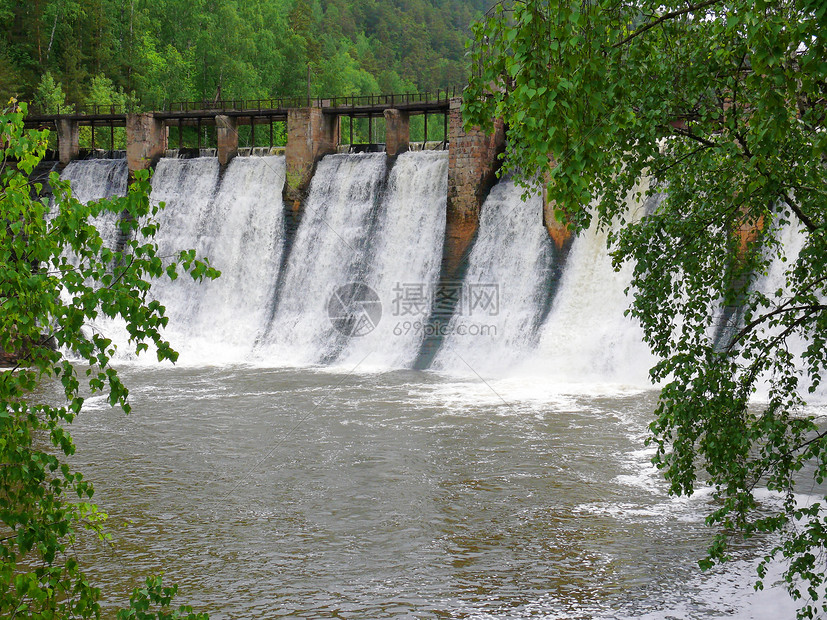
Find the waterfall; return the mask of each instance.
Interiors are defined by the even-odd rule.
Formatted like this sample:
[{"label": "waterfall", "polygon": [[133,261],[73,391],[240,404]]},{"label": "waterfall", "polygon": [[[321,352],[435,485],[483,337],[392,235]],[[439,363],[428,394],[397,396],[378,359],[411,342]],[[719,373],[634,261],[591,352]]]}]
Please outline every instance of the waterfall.
[{"label": "waterfall", "polygon": [[62,172],[61,178],[70,182],[75,198],[83,203],[102,198],[126,195],[128,178],[127,161],[123,159],[91,159],[89,160],[76,160],[69,163]]},{"label": "waterfall", "polygon": [[782,225],[776,220],[769,224],[769,234],[774,235],[781,243],[775,255],[770,258],[770,262],[766,273],[757,278],[753,285],[755,289],[761,291],[770,298],[774,297],[775,291],[786,291],[788,287],[787,282],[787,272],[794,269],[797,260],[808,239],[803,225],[797,222],[788,222]]},{"label": "waterfall", "polygon": [[234,158],[222,176],[215,158],[162,159],[153,178],[151,199],[155,202],[165,201],[166,207],[160,216],[159,255],[171,255],[177,250],[193,248],[223,274],[218,280],[197,283],[185,274],[174,281],[160,280],[153,287],[153,295],[165,305],[170,320],[165,335],[182,355],[182,361],[221,363],[246,360],[267,314],[278,271],[283,244],[283,207],[281,195],[285,177],[284,157]]},{"label": "waterfall", "polygon": [[460,301],[447,327],[442,345],[433,362],[433,368],[464,373],[502,373],[529,354],[537,344],[539,329],[555,289],[555,276],[563,258],[554,247],[542,222],[542,199],[536,195],[522,201],[523,190],[510,180],[502,180],[493,189],[482,207],[478,236],[469,257],[469,264],[465,279],[459,288]]},{"label": "waterfall", "polygon": [[[127,161],[123,159],[92,159],[71,161],[61,173],[61,178],[70,182],[73,195],[78,201],[85,203],[95,200],[117,196],[125,196],[127,192],[128,176]],[[94,223],[107,247],[113,248],[117,245],[119,234],[117,223],[119,219],[119,214],[107,212],[95,218]]]},{"label": "waterfall", "polygon": [[[765,295],[773,305],[769,308],[762,309],[761,313],[768,312],[790,298],[790,289],[787,279],[788,274],[796,270],[800,254],[806,250],[808,237],[805,227],[795,219],[779,224],[780,216],[776,215],[775,219],[769,224],[769,234],[774,235],[780,242],[780,247],[773,250],[766,273],[758,277],[753,285],[755,290]],[[786,336],[786,350],[792,354],[797,368],[804,369],[806,365],[802,356],[812,343],[803,333],[796,331]],[[812,383],[810,379],[799,373],[798,393],[810,404],[823,404],[827,399],[827,388],[822,384],[812,393],[808,393]],[[770,394],[770,380],[765,372],[757,383],[757,399],[768,399]],[[772,326],[769,322],[755,327],[759,330],[764,330],[765,340],[779,335],[783,330],[781,326]],[[751,360],[741,360],[749,364]]]},{"label": "waterfall", "polygon": [[[284,156],[236,157],[223,172],[215,158],[161,159],[152,180],[152,202],[164,202],[157,241],[161,257],[192,247],[223,273],[218,281],[195,283],[187,276],[155,282],[152,295],[165,306],[169,324],[164,333],[185,363],[253,362],[270,365],[333,364],[378,369],[412,367],[422,347],[437,288],[444,239],[448,154],[428,151],[401,154],[390,168],[385,153],[327,155],[317,165],[294,237],[288,234],[281,196],[286,174]],[[542,222],[542,202],[537,195],[522,201],[522,190],[508,179],[496,184],[482,208],[480,224],[463,282],[455,283],[460,300],[432,364],[436,370],[499,376],[515,372],[572,381],[645,382],[651,361],[639,327],[622,315],[629,302],[622,292],[630,277],[629,271],[614,272],[605,246],[606,232],[591,228],[561,251],[552,243]],[[82,200],[125,191],[125,161],[90,160],[73,163],[64,173]],[[115,340],[126,344],[123,332]]]},{"label": "waterfall", "polygon": [[364,360],[363,367],[396,368],[411,366],[424,338],[423,324],[430,309],[430,300],[438,280],[445,225],[445,213],[447,197],[447,152],[406,152],[398,157],[389,177],[386,191],[372,228],[374,239],[368,247],[363,266],[364,274],[360,280],[376,292],[381,304],[382,315],[376,327],[364,336],[351,336],[337,362],[352,366]]},{"label": "waterfall", "polygon": [[338,287],[360,281],[372,236],[371,232],[386,176],[386,157],[384,153],[325,156],[319,163],[312,181],[302,217],[281,282],[271,320],[257,348],[256,357],[268,363],[303,365],[331,361],[344,346],[347,336],[337,331],[329,319],[328,302]]},{"label": "waterfall", "polygon": [[[631,281],[632,267],[628,262],[619,272],[614,270],[607,248],[608,230],[599,228],[595,217],[590,228],[579,235],[573,242],[553,305],[544,325],[536,353],[526,364],[523,371],[543,376],[556,381],[578,383],[623,383],[643,386],[649,384],[648,371],[654,364],[654,359],[643,339],[643,331],[638,323],[623,314],[630,302],[624,291]],[[635,204],[630,197],[627,220],[641,218],[648,205]]]}]

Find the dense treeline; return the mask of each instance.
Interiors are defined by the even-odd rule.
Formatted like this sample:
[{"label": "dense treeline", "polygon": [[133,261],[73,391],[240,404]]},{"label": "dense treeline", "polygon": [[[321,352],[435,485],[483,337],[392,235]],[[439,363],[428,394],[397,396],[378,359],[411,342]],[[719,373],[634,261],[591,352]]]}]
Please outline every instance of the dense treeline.
[{"label": "dense treeline", "polygon": [[309,75],[312,96],[323,96],[431,90],[464,84],[466,63],[464,45],[470,22],[489,6],[492,0],[242,0],[0,0],[0,96],[5,101],[11,96],[34,101],[37,107],[50,111],[65,104],[141,102],[147,108],[169,101],[306,95]]}]

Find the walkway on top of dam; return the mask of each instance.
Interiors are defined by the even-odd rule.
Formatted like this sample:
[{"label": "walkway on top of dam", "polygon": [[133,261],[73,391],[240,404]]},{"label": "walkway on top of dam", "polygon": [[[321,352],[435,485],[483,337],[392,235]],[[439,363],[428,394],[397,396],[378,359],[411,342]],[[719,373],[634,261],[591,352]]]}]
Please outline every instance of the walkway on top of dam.
[{"label": "walkway on top of dam", "polygon": [[[290,110],[302,108],[320,108],[324,115],[363,118],[382,115],[387,109],[395,109],[412,114],[448,113],[451,98],[458,96],[455,88],[431,92],[321,98],[276,98],[245,100],[239,99],[208,101],[171,102],[157,107],[161,109],[146,111],[159,120],[195,122],[211,125],[215,123],[216,115],[247,119],[251,122],[261,123],[286,120]],[[121,127],[126,125],[127,115],[138,111],[124,106],[90,104],[67,108],[66,112],[42,114],[32,107],[25,121],[26,127],[42,127],[53,124],[60,119],[70,120],[80,125]]]}]

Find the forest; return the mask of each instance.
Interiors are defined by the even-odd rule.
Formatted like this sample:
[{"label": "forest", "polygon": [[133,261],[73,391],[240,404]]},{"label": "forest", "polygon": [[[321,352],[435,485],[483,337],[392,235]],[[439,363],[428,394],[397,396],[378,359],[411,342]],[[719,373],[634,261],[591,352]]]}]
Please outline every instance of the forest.
[{"label": "forest", "polygon": [[31,101],[33,109],[48,114],[82,104],[127,105],[137,109],[155,109],[174,101],[270,98],[310,95],[316,97],[412,92],[462,86],[466,80],[466,42],[472,21],[488,8],[492,0],[228,0],[219,2],[197,0],[0,0],[0,97]]}]

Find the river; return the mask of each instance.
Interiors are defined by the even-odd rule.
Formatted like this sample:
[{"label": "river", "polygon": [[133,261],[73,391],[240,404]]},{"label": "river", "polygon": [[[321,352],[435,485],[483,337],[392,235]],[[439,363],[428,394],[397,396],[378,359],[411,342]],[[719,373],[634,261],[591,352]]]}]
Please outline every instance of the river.
[{"label": "river", "polygon": [[[279,369],[249,366],[158,368],[127,365],[120,370],[131,391],[134,412],[127,417],[93,396],[72,428],[78,447],[74,463],[97,485],[95,499],[110,516],[113,547],[92,543],[90,573],[108,594],[129,592],[148,574],[164,570],[166,581],[180,584],[179,598],[216,618],[781,618],[794,616],[792,604],[778,587],[757,593],[751,588],[753,543],[723,569],[702,575],[696,565],[712,534],[702,521],[711,504],[706,492],[689,499],[670,497],[643,444],[656,393],[622,386],[554,385],[522,380],[483,381],[415,371],[364,373],[347,369]],[[107,605],[123,604],[123,597],[107,599]]]}]

